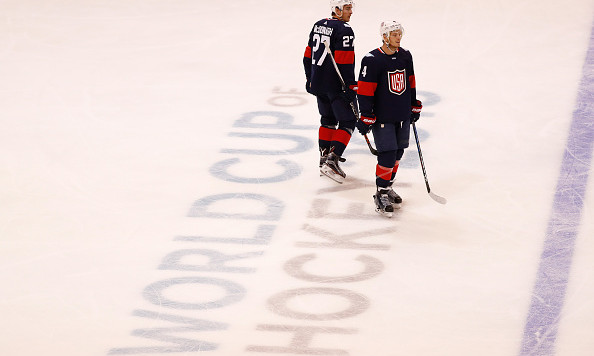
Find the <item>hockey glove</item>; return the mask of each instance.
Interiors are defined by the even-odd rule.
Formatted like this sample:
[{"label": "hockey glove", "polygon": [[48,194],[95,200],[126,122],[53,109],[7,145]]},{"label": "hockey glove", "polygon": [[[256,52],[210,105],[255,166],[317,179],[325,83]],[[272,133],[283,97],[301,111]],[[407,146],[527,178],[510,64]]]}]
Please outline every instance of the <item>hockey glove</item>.
[{"label": "hockey glove", "polygon": [[422,108],[422,103],[420,100],[416,100],[416,103],[412,105],[411,120],[413,123],[418,121],[420,117],[420,115]]},{"label": "hockey glove", "polygon": [[314,94],[311,89],[311,83],[308,79],[306,82],[305,88],[308,93],[313,94]]},{"label": "hockey glove", "polygon": [[375,116],[372,114],[370,115],[362,114],[360,119],[357,121],[356,126],[361,135],[365,135],[370,132],[371,129],[376,120]]}]

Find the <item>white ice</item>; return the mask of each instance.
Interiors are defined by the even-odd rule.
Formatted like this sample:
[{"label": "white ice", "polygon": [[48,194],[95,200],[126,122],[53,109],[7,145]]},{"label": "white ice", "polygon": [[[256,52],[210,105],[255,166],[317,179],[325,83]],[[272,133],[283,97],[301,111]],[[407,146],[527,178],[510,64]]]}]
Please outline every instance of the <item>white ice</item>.
[{"label": "white ice", "polygon": [[[436,204],[427,194],[413,141],[398,173],[397,190],[406,202],[392,220],[373,212],[375,160],[357,133],[345,153],[347,180],[342,187],[319,174],[316,144],[319,118],[313,96],[305,94],[301,60],[312,23],[328,15],[327,0],[273,1],[130,0],[126,1],[2,0],[0,12],[0,356],[56,356],[163,353],[167,347],[181,355],[287,355],[274,347],[320,355],[385,356],[491,356],[518,355],[579,85],[593,19],[594,3],[586,0],[550,1],[358,1],[351,22],[355,32],[357,61],[379,44],[378,26],[382,19],[398,19],[406,29],[403,45],[414,55],[417,85],[426,104],[418,125],[429,181],[434,192],[449,199],[447,205]],[[555,347],[556,356],[590,356],[594,351],[594,190],[590,178]],[[246,150],[286,151],[284,155],[254,154]],[[206,205],[214,197],[227,194],[233,198]],[[290,126],[275,125],[282,118],[292,121]],[[212,324],[190,324],[189,319],[208,321]],[[245,181],[223,180],[225,174]],[[236,125],[250,119],[251,128]]]}]

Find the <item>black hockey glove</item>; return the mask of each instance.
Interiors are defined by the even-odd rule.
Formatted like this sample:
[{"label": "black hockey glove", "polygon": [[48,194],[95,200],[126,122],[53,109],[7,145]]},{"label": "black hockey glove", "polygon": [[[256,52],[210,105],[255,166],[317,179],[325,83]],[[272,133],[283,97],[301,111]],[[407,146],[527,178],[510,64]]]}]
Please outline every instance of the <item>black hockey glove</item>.
[{"label": "black hockey glove", "polygon": [[308,79],[306,82],[305,88],[308,93],[314,95],[314,94],[311,89],[311,83]]},{"label": "black hockey glove", "polygon": [[420,115],[422,108],[422,103],[420,100],[416,100],[416,103],[412,105],[411,116],[411,120],[413,123],[418,121],[420,117]]},{"label": "black hockey glove", "polygon": [[370,132],[371,129],[376,120],[375,116],[373,114],[369,115],[366,114],[362,114],[359,120],[357,121],[356,126],[361,135],[365,135]]}]

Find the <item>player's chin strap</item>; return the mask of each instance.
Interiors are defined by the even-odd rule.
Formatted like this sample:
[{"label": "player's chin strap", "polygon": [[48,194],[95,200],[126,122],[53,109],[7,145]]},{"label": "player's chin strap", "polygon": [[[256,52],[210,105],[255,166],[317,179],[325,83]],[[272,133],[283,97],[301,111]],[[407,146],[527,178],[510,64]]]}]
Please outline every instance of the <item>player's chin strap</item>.
[{"label": "player's chin strap", "polygon": [[[334,16],[333,17],[337,19],[342,21],[343,20],[342,16],[343,18],[343,10],[338,7],[335,7],[334,14]],[[339,16],[338,14],[337,9],[340,10],[341,14]]]},{"label": "player's chin strap", "polygon": [[384,43],[389,50],[393,51],[394,54],[397,50],[397,48],[396,46],[393,50],[390,46],[388,41],[387,43],[384,39]]}]

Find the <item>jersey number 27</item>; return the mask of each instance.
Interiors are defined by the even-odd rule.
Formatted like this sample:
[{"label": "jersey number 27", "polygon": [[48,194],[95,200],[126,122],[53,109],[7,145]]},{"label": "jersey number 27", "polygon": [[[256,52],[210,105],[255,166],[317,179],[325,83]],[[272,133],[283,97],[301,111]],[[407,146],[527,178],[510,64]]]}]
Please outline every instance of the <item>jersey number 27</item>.
[{"label": "jersey number 27", "polygon": [[[316,33],[313,37],[313,41],[315,42],[314,48],[313,46],[312,64],[317,64],[319,67],[323,64],[325,57],[326,59],[327,52],[325,49],[325,45],[322,44],[327,41],[329,42],[330,41],[330,37],[326,35],[321,35]],[[320,58],[316,63],[315,56],[315,55],[320,47],[322,50],[322,54]]]}]

